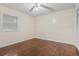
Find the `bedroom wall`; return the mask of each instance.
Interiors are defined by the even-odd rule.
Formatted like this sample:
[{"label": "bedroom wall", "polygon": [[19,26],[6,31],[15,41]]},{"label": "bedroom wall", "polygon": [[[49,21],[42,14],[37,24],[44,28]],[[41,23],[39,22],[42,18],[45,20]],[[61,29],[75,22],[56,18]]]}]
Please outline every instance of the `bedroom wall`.
[{"label": "bedroom wall", "polygon": [[36,37],[39,38],[53,41],[61,42],[71,44],[75,44],[76,45],[75,41],[76,43],[75,35],[75,9],[73,8],[69,9],[56,12],[54,12],[50,14],[38,17],[36,17]]},{"label": "bedroom wall", "polygon": [[[54,41],[61,42],[71,44],[75,44],[76,46],[75,31],[75,19],[74,21],[75,15],[74,17],[75,13],[75,12],[73,8],[71,9],[64,10],[56,12],[52,12],[51,14],[46,15],[37,17],[33,17],[26,14],[20,12],[16,10],[8,8],[9,7],[5,7],[1,5],[0,6],[0,47],[6,46],[12,44],[25,40],[27,40],[31,38],[38,38]],[[3,14],[7,14],[15,16],[19,17],[18,18],[18,31],[16,32],[6,32],[2,31],[2,16]]]},{"label": "bedroom wall", "polygon": [[[6,46],[17,42],[29,39],[35,37],[33,36],[34,34],[34,24],[33,17],[26,14],[20,12],[16,10],[8,8],[9,7],[5,7],[1,5],[0,6],[0,47]],[[17,16],[18,18],[18,28],[17,32],[4,32],[2,29],[2,15],[4,14],[8,14],[13,16]]]}]

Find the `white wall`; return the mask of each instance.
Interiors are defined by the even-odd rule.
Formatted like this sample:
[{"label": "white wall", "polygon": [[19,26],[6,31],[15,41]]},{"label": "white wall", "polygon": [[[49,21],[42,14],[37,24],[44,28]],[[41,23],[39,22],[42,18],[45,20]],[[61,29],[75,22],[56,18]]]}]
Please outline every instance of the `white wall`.
[{"label": "white wall", "polygon": [[[1,5],[0,6],[0,47],[1,47],[11,44],[21,41],[26,40],[32,38],[33,38],[34,30],[33,26],[34,28],[34,26],[33,22],[34,24],[33,17],[31,16],[26,15],[28,14],[24,14],[18,11],[5,7]],[[2,30],[2,26],[1,28],[2,24],[2,15],[4,14],[8,14],[13,16],[17,16],[18,18],[18,28],[17,32],[3,32]]]},{"label": "white wall", "polygon": [[[60,42],[71,44],[75,44],[76,40],[75,39],[75,29],[74,31],[75,27],[75,19],[74,21],[75,17],[75,10],[73,9],[66,9],[68,10],[64,10],[52,13],[53,14],[43,15],[45,16],[36,17],[36,37],[39,38],[50,40]],[[53,21],[54,19],[54,23]]]}]

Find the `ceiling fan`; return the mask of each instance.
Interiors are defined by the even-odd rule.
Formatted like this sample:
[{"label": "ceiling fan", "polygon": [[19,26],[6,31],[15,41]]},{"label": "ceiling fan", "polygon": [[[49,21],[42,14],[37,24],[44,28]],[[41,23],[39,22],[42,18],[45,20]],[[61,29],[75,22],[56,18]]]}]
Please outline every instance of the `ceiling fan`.
[{"label": "ceiling fan", "polygon": [[29,10],[30,12],[34,10],[34,9],[38,10],[40,6],[41,7],[42,7],[49,10],[53,11],[54,9],[45,5],[38,3],[34,3],[34,6]]}]

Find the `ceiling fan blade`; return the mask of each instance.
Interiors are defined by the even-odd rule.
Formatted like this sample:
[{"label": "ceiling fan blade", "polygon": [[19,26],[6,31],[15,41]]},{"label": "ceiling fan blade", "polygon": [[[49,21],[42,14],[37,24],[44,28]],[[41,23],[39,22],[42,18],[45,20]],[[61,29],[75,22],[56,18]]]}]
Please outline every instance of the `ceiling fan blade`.
[{"label": "ceiling fan blade", "polygon": [[49,10],[54,11],[56,10],[52,8],[44,5],[39,5]]},{"label": "ceiling fan blade", "polygon": [[34,5],[29,11],[31,12],[35,7]]}]

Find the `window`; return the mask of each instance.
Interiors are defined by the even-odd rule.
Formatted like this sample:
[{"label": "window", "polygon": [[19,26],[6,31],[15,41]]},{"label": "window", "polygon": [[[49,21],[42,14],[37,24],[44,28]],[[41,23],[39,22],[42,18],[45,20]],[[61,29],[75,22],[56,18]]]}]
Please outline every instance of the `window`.
[{"label": "window", "polygon": [[5,14],[3,16],[3,31],[17,31],[17,17],[16,16],[12,16]]}]

